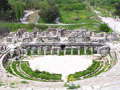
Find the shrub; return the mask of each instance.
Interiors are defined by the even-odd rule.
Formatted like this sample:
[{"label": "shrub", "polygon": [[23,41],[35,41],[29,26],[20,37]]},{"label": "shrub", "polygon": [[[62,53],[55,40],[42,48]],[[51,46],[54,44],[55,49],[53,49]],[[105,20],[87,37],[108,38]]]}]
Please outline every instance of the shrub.
[{"label": "shrub", "polygon": [[74,84],[70,85],[69,85],[68,89],[77,89],[78,87]]},{"label": "shrub", "polygon": [[65,83],[64,82],[64,87],[69,87],[69,84]]},{"label": "shrub", "polygon": [[105,24],[100,24],[99,27],[99,31],[108,32],[110,32],[110,28],[107,24],[103,23]]},{"label": "shrub", "polygon": [[4,85],[3,82],[0,81],[0,86],[3,86]]},{"label": "shrub", "polygon": [[35,73],[38,74],[41,72],[39,70],[35,70]]},{"label": "shrub", "polygon": [[36,26],[35,25],[34,23],[31,23],[27,24],[26,28],[28,29],[32,29]]},{"label": "shrub", "polygon": [[77,85],[77,88],[81,88],[81,86],[79,85]]},{"label": "shrub", "polygon": [[15,85],[14,81],[13,83],[10,83],[10,85]]},{"label": "shrub", "polygon": [[48,23],[53,22],[54,22],[57,17],[59,17],[59,9],[55,6],[57,5],[52,5],[48,4],[50,5],[46,8],[43,8],[41,12],[39,14],[44,21]]},{"label": "shrub", "polygon": [[25,81],[21,81],[21,83],[25,84],[29,84],[29,82]]},{"label": "shrub", "polygon": [[39,29],[44,31],[44,30],[48,29],[49,26],[43,25],[36,25],[37,29],[38,27]]}]

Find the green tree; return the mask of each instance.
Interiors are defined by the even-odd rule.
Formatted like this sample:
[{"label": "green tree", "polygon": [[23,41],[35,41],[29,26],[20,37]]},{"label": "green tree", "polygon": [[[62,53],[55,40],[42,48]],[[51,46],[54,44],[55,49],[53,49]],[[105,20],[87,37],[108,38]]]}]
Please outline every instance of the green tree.
[{"label": "green tree", "polygon": [[51,23],[49,22],[54,22],[57,17],[59,17],[60,13],[59,15],[59,9],[54,5],[52,4],[50,5],[46,8],[42,8],[40,13],[39,14],[42,19],[46,22]]},{"label": "green tree", "polygon": [[115,14],[120,16],[120,2],[115,5],[116,10]]},{"label": "green tree", "polygon": [[107,24],[103,23],[105,24],[100,24],[99,27],[99,31],[108,32],[110,31],[110,28]]},{"label": "green tree", "polygon": [[10,9],[10,4],[9,6],[8,0],[0,0],[0,12],[2,10],[6,11],[6,10]]},{"label": "green tree", "polygon": [[15,14],[16,20],[20,21],[18,20],[24,16],[24,4],[22,2],[18,1],[13,3],[12,4],[12,8]]},{"label": "green tree", "polygon": [[10,19],[10,18],[11,14],[10,16],[11,12],[11,8],[8,2],[8,0],[0,0],[0,19],[5,20]]}]

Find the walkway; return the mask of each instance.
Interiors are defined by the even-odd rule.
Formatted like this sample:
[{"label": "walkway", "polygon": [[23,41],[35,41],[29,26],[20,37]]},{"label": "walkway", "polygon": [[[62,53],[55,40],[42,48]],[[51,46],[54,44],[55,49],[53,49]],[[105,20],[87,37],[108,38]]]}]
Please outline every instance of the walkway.
[{"label": "walkway", "polygon": [[100,12],[95,10],[94,11],[103,22],[107,23],[109,27],[115,31],[116,33],[120,33],[120,21],[113,19],[115,18],[109,17],[104,17],[100,16]]},{"label": "walkway", "polygon": [[[120,88],[120,58],[119,58],[117,63],[113,68],[106,72],[104,72],[98,76],[83,80],[79,81],[75,81],[74,83],[76,84],[80,84],[82,89],[80,90],[119,90]],[[119,53],[116,54],[120,54],[120,50],[120,48],[117,47],[120,47],[120,44],[109,44],[109,46],[111,46],[113,50],[117,50],[118,53],[119,51]]]}]

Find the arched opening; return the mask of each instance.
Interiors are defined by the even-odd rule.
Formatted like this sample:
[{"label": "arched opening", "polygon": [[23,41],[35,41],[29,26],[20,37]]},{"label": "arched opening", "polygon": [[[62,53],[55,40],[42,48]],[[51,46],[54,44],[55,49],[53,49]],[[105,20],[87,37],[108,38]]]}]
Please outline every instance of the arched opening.
[{"label": "arched opening", "polygon": [[65,49],[65,45],[61,45],[61,50],[64,50]]}]

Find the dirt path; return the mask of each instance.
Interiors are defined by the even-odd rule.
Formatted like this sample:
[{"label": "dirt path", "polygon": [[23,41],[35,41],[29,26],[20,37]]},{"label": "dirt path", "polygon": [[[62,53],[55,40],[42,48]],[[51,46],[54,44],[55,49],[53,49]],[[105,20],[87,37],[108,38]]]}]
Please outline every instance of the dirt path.
[{"label": "dirt path", "polygon": [[120,21],[117,20],[111,17],[104,17],[100,16],[100,12],[95,10],[94,11],[102,21],[108,24],[108,25],[114,32],[119,33],[120,33]]}]

